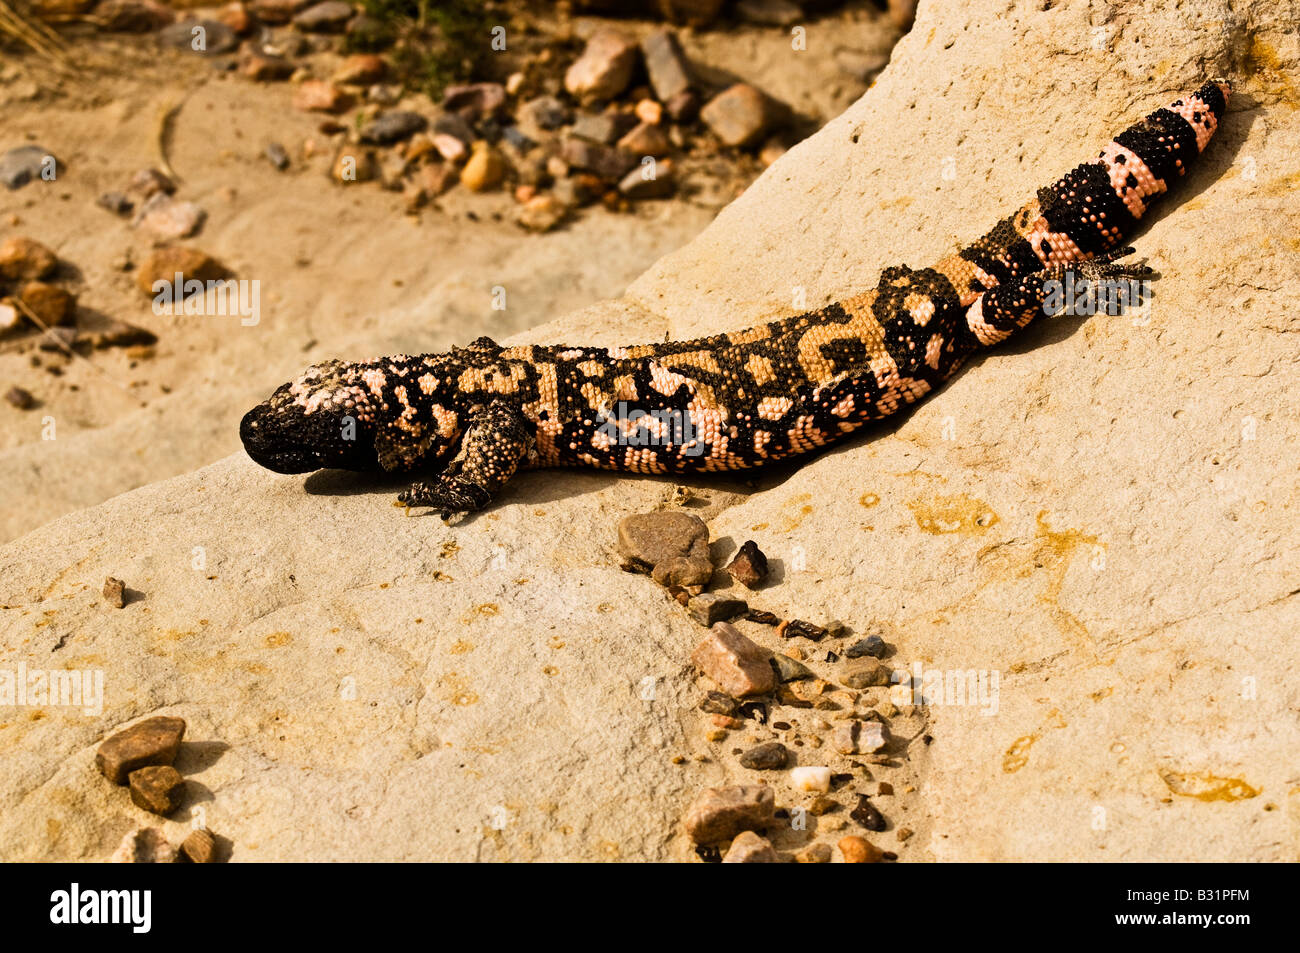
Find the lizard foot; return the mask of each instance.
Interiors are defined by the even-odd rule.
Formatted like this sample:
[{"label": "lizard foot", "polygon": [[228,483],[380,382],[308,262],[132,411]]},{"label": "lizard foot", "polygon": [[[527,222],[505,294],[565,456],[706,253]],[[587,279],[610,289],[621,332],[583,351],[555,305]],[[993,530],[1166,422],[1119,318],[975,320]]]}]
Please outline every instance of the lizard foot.
[{"label": "lizard foot", "polygon": [[487,490],[459,476],[453,475],[444,475],[433,483],[423,482],[414,483],[397,497],[398,502],[407,506],[427,506],[440,511],[445,520],[455,515],[475,512],[482,509],[490,502],[491,496]]}]

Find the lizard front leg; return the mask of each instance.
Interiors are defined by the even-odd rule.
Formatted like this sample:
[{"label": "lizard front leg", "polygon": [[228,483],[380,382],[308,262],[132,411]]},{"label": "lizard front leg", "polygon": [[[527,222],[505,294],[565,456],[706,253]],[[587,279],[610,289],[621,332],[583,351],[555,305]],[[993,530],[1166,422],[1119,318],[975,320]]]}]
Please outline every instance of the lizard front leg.
[{"label": "lizard front leg", "polygon": [[442,511],[443,518],[481,510],[489,504],[493,497],[513,476],[526,456],[533,451],[534,435],[527,421],[519,411],[504,401],[495,401],[472,412],[457,458],[432,482],[415,482],[398,497],[398,502],[410,506],[428,506]]},{"label": "lizard front leg", "polygon": [[[1064,313],[1067,309],[1062,305],[1063,292],[1069,285],[1068,276],[1072,272],[1074,288],[1079,291],[1097,293],[1105,282],[1133,282],[1150,278],[1156,273],[1143,263],[1120,263],[1116,258],[1133,253],[1134,249],[1126,247],[1117,249],[1091,260],[1048,269],[1021,276],[1013,282],[995,287],[980,295],[966,312],[966,326],[981,345],[991,346],[1005,339],[1018,329],[1026,326],[1039,316]],[[1127,299],[1128,306],[1137,303]]]}]

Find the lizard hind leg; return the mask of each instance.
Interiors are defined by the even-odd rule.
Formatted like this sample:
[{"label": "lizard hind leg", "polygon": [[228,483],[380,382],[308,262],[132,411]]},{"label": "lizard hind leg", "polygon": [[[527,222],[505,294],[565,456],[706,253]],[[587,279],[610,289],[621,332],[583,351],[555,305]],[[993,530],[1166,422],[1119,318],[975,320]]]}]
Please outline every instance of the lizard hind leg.
[{"label": "lizard hind leg", "polygon": [[437,478],[431,481],[414,483],[398,497],[398,502],[407,506],[427,506],[441,511],[444,519],[484,509],[514,475],[533,448],[534,434],[522,414],[504,401],[496,401],[473,412],[462,440],[459,454]]}]

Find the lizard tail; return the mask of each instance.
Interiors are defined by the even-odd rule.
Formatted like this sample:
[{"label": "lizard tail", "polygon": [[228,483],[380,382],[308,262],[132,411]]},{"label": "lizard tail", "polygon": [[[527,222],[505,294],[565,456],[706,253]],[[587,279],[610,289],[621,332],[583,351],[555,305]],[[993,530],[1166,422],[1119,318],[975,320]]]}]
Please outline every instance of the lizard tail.
[{"label": "lizard tail", "polygon": [[949,276],[965,305],[981,293],[1046,268],[1063,266],[1105,255],[1122,247],[1148,209],[1186,172],[1196,157],[1208,146],[1225,111],[1230,89],[1226,80],[1216,79],[1205,83],[1200,89],[1151,114],[1114,137],[1093,160],[1079,165],[1052,184],[1038,190],[1035,198],[984,236],[939,265],[939,270]]}]

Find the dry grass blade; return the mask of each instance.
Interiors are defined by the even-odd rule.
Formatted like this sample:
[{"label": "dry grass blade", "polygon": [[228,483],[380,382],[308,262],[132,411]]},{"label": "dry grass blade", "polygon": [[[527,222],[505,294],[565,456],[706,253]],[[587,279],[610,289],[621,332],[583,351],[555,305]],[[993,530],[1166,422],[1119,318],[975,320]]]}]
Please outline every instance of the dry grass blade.
[{"label": "dry grass blade", "polygon": [[0,0],[0,35],[9,37],[68,71],[74,71],[74,62],[68,55],[62,39],[50,28],[9,3],[8,0]]}]

